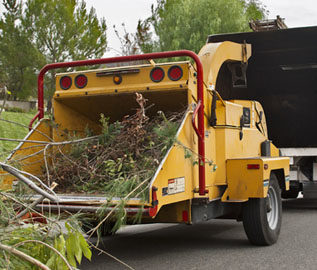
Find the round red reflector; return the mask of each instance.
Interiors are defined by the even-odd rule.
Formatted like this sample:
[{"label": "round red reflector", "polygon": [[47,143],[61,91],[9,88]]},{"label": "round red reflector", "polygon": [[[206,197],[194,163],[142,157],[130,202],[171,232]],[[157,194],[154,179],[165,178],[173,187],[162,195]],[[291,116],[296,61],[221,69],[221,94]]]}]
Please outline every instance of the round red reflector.
[{"label": "round red reflector", "polygon": [[75,84],[77,88],[84,88],[87,84],[88,80],[86,76],[82,74],[81,74],[77,76],[76,76],[75,80]]},{"label": "round red reflector", "polygon": [[156,67],[151,70],[150,77],[153,82],[158,82],[162,81],[165,75],[164,71],[163,69],[159,67]]},{"label": "round red reflector", "polygon": [[61,77],[60,81],[60,85],[61,89],[66,90],[70,88],[72,84],[72,80],[71,77],[67,76],[62,76],[64,77]]},{"label": "round red reflector", "polygon": [[181,68],[182,67],[177,66],[173,66],[169,68],[168,72],[168,76],[170,80],[175,81],[176,81],[182,78],[183,74],[183,72]]}]

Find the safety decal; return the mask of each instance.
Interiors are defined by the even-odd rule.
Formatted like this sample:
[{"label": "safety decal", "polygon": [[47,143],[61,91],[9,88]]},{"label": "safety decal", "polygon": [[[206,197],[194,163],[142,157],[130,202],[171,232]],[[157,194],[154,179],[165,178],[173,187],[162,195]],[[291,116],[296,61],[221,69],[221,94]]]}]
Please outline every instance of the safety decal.
[{"label": "safety decal", "polygon": [[174,194],[182,192],[186,191],[185,190],[185,177],[178,177],[180,178],[169,179],[168,182],[168,192],[167,190],[168,195]]}]

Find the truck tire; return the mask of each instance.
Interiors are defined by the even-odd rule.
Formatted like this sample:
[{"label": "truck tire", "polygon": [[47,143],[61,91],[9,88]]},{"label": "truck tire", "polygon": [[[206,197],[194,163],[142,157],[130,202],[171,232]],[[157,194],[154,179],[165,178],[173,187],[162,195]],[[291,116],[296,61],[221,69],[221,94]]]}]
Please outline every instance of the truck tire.
[{"label": "truck tire", "polygon": [[277,240],[280,232],[282,218],[282,214],[281,191],[277,179],[275,175],[271,173],[269,184],[268,195],[266,198],[254,198],[249,200],[243,207],[243,223],[244,229],[249,240],[252,244],[262,246],[266,246],[274,244]]}]

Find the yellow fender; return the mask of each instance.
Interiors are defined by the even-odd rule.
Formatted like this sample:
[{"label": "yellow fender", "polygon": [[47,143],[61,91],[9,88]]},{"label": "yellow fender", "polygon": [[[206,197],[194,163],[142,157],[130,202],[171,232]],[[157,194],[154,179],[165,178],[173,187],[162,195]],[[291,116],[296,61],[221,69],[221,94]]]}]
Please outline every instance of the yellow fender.
[{"label": "yellow fender", "polygon": [[227,179],[228,186],[222,197],[222,202],[242,202],[246,201],[250,198],[265,198],[267,195],[269,184],[270,176],[272,172],[276,172],[280,187],[287,190],[289,189],[289,158],[285,157],[259,157],[253,158],[231,159],[226,161]]}]

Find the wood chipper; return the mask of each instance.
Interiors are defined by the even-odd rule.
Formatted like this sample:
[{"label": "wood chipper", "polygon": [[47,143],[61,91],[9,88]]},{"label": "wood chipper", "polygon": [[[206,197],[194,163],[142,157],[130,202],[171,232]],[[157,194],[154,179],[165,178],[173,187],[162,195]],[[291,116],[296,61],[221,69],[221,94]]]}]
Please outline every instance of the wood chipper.
[{"label": "wood chipper", "polygon": [[[268,138],[265,116],[262,106],[256,101],[222,99],[217,90],[222,87],[224,78],[219,72],[223,66],[228,66],[239,80],[244,80],[243,75],[251,54],[251,45],[226,42],[205,45],[198,55],[187,50],[61,63],[49,64],[42,69],[38,78],[38,112],[30,124],[31,131],[7,161],[21,160],[20,169],[37,176],[44,168],[51,165],[45,161],[45,152],[49,151],[47,145],[61,144],[66,140],[62,131],[68,130],[80,135],[88,127],[96,132],[100,131],[100,114],[106,115],[111,121],[119,121],[135,109],[135,92],[141,93],[153,106],[147,111],[150,118],[156,111],[168,112],[186,108],[175,137],[175,141],[158,164],[155,172],[148,185],[148,199],[144,202],[137,197],[128,199],[124,205],[128,223],[137,213],[141,213],[140,223],[168,222],[192,224],[216,218],[228,218],[243,221],[244,228],[250,242],[257,245],[270,245],[276,242],[281,228],[281,190],[289,190],[289,158],[280,157],[279,151]],[[109,199],[99,194],[57,194],[57,198],[52,198],[50,203],[42,202],[38,204],[39,208],[47,210],[64,210],[71,212],[94,213]],[[43,82],[46,72],[53,69],[134,61],[149,60],[149,64],[126,66],[63,73],[56,75],[56,89],[53,99],[53,119],[44,119]],[[190,61],[155,63],[155,58],[188,57]],[[3,177],[2,185],[9,187],[16,176],[20,180],[19,173],[12,172],[15,176]],[[109,212],[115,209],[118,198],[112,198],[111,202],[107,204]],[[189,150],[196,155],[196,160],[187,158],[184,149]],[[42,148],[31,147],[43,143]],[[39,121],[31,128],[35,119]],[[6,172],[11,170],[3,166]]]}]

